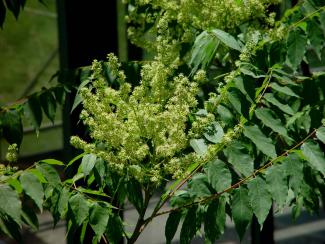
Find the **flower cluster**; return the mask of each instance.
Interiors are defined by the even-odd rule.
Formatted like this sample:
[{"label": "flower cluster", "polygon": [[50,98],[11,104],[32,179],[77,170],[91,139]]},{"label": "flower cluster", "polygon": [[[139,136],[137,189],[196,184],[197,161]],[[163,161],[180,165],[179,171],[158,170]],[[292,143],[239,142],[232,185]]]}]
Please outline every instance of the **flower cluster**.
[{"label": "flower cluster", "polygon": [[14,143],[14,144],[9,145],[8,148],[6,155],[6,157],[5,157],[8,162],[16,162],[18,158],[18,148],[17,144]]},{"label": "flower cluster", "polygon": [[197,33],[202,31],[216,28],[221,29],[234,34],[239,26],[244,23],[251,21],[254,26],[261,28],[266,25],[274,25],[274,13],[267,14],[266,8],[271,4],[278,4],[282,0],[203,0],[162,0],[158,1],[152,0],[138,0],[132,1],[128,0],[128,13],[127,20],[131,25],[128,31],[129,36],[133,42],[137,45],[155,52],[159,58],[170,63],[176,62],[179,57],[180,47],[183,43],[190,43],[194,40]]},{"label": "flower cluster", "polygon": [[[108,162],[113,170],[129,174],[141,182],[159,183],[165,176],[172,175],[177,178],[182,175],[189,164],[193,163],[196,157],[194,153],[183,153],[189,144],[190,125],[189,116],[191,112],[197,105],[196,96],[198,92],[197,84],[181,74],[171,79],[173,71],[172,67],[167,67],[161,62],[157,61],[144,65],[141,72],[141,84],[132,89],[130,84],[126,83],[123,71],[119,70],[120,65],[116,61],[116,56],[109,55],[108,62],[109,69],[118,76],[120,85],[119,89],[109,88],[101,74],[101,65],[96,61],[92,65],[93,74],[91,87],[82,88],[80,92],[83,99],[83,110],[80,116],[84,123],[89,127],[90,135],[94,142],[87,143],[78,137],[71,137],[71,143],[76,147],[82,149],[86,152],[94,154]],[[199,129],[197,124],[195,130]]]}]

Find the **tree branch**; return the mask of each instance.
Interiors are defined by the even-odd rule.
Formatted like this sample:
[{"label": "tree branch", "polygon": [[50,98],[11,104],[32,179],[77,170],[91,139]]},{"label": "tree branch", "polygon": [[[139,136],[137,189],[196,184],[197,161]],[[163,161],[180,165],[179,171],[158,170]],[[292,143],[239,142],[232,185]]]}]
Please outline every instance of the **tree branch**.
[{"label": "tree branch", "polygon": [[316,132],[316,129],[315,129],[301,141],[291,148],[287,150],[277,157],[271,160],[266,164],[255,171],[250,175],[224,190],[218,193],[209,196],[197,201],[175,208],[160,212],[158,212],[154,215],[150,216],[146,221],[149,223],[152,219],[161,215],[167,214],[173,212],[179,211],[183,209],[184,208],[188,208],[194,205],[199,204],[205,203],[209,201],[213,200],[219,197],[223,194],[231,191],[232,190],[237,188],[252,178],[256,177],[256,175],[262,172],[273,165],[275,162],[279,161],[279,159],[286,156],[294,150],[300,146],[307,140],[313,136]]}]

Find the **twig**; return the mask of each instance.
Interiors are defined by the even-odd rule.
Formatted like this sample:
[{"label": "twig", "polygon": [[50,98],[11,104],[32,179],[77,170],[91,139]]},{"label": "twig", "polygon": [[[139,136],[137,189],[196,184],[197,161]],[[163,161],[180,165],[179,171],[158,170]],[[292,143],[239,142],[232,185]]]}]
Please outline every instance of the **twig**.
[{"label": "twig", "polygon": [[314,15],[323,10],[325,10],[325,6],[324,6],[322,7],[321,7],[308,15],[296,22],[289,27],[289,31],[290,30],[296,27],[302,22],[307,19],[314,16]]}]

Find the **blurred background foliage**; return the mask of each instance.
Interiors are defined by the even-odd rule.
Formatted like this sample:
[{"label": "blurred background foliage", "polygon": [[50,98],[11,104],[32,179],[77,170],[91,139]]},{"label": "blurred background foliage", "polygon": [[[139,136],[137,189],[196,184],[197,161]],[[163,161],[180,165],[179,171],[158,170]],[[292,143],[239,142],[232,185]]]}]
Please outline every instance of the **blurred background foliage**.
[{"label": "blurred background foliage", "polygon": [[[6,106],[34,92],[40,91],[44,87],[50,87],[55,85],[55,81],[49,82],[54,74],[59,70],[58,39],[57,21],[56,4],[54,0],[49,0],[43,3],[43,4],[36,0],[28,0],[22,12],[21,10],[17,19],[16,19],[13,13],[7,10],[5,20],[0,34],[0,106]],[[30,128],[30,122],[25,120],[23,124],[27,131],[24,136],[21,148],[21,155],[22,157],[41,152],[57,149],[62,147],[62,128],[54,128],[50,130],[44,131],[37,136]],[[0,146],[0,158],[3,159],[8,145],[2,138]],[[61,113],[56,113],[56,123],[60,123],[61,117]],[[48,124],[50,121],[44,117],[43,124]],[[47,139],[51,137],[51,144]]]}]

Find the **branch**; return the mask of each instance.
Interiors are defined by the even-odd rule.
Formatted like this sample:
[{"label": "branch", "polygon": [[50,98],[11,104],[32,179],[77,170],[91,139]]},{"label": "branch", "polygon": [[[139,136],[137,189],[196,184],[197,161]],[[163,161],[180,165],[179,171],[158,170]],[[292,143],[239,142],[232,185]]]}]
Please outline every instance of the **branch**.
[{"label": "branch", "polygon": [[135,243],[138,238],[144,229],[145,225],[144,227],[145,222],[144,217],[150,201],[152,194],[148,191],[150,190],[145,190],[145,196],[143,209],[139,215],[136,226],[131,237],[126,239],[128,244],[132,244]]},{"label": "branch", "polygon": [[255,171],[250,175],[224,190],[220,192],[204,198],[198,201],[193,202],[179,207],[170,209],[170,210],[159,212],[152,216],[148,219],[149,222],[154,218],[159,216],[162,215],[182,210],[184,208],[188,208],[194,205],[199,204],[205,203],[209,201],[213,200],[219,197],[223,194],[231,191],[232,190],[237,188],[252,178],[254,178],[260,173],[269,168],[276,162],[280,159],[286,156],[294,150],[300,146],[307,140],[311,137],[316,133],[316,129],[315,129],[307,136],[301,141],[297,144],[291,148],[287,150],[277,157],[271,160],[266,164]]},{"label": "branch", "polygon": [[324,6],[322,7],[321,7],[308,15],[298,21],[294,23],[290,26],[289,25],[289,30],[290,30],[296,27],[302,22],[312,17],[317,14],[317,13],[322,11],[325,10],[325,6]]}]

